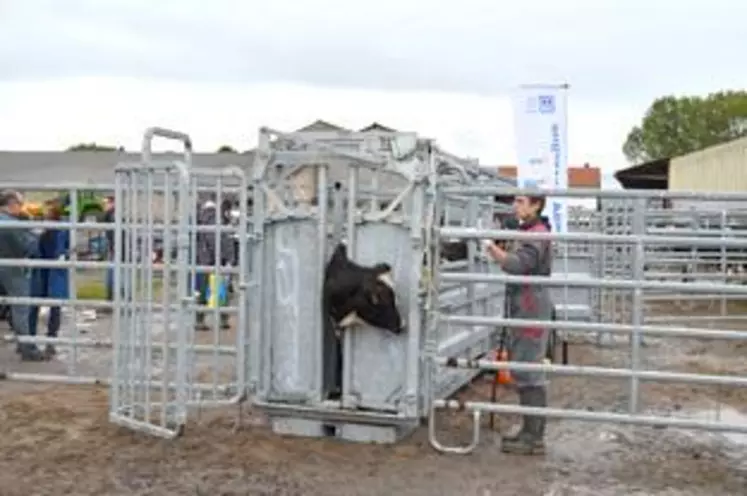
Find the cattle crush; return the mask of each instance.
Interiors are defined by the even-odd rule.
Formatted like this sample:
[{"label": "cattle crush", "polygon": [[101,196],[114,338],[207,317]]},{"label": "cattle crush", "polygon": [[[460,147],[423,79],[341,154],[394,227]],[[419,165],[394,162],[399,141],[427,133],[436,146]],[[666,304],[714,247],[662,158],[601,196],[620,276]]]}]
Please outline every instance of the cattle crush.
[{"label": "cattle crush", "polygon": [[[68,349],[66,374],[7,371],[6,379],[40,382],[105,383],[110,385],[110,421],[168,439],[181,434],[193,408],[235,405],[239,423],[245,402],[266,414],[275,433],[393,444],[428,420],[431,445],[442,452],[469,453],[478,446],[483,413],[536,413],[555,418],[747,433],[745,424],[670,416],[640,406],[641,384],[656,381],[692,385],[747,386],[747,376],[650,370],[643,359],[645,349],[659,338],[720,339],[736,343],[747,339],[739,324],[747,288],[743,281],[747,241],[741,234],[743,212],[727,206],[747,200],[747,195],[625,191],[552,191],[552,196],[596,200],[597,207],[572,209],[569,233],[549,233],[556,246],[555,272],[548,278],[515,278],[502,273],[478,249],[481,237],[514,241],[537,235],[493,228],[496,216],[507,209],[493,198],[522,193],[510,183],[440,149],[434,142],[409,133],[285,133],[262,128],[252,170],[233,167],[219,170],[193,168],[189,136],[153,127],[144,136],[142,162],[117,166],[114,185],[101,185],[101,191],[113,191],[117,207],[113,262],[80,260],[73,251],[69,260],[2,260],[3,264],[103,270],[114,267],[114,303],[65,300],[76,323],[84,307],[113,307],[113,336],[94,340],[73,325],[73,334],[59,338],[23,338],[28,342],[53,343]],[[398,306],[408,326],[401,336],[362,326],[344,332],[342,340],[342,384],[332,384],[336,340],[321,311],[323,273],[334,246],[344,240],[351,258],[362,265],[391,264]],[[628,411],[609,412],[549,407],[540,411],[505,403],[461,401],[454,395],[481,372],[506,368],[543,371],[550,375],[618,378],[629,382]],[[629,361],[608,366],[506,363],[491,360],[502,327],[528,325],[555,328],[572,343],[590,340],[600,347],[629,347]],[[556,322],[525,322],[502,315],[505,283],[538,284],[552,286],[558,317]],[[474,431],[467,445],[447,445],[440,440],[436,413],[442,409],[466,410],[472,416]],[[198,235],[204,232],[223,234],[237,246],[237,256],[230,265],[198,263]],[[205,195],[220,201],[231,196],[239,222],[217,226],[196,225],[198,199]],[[200,304],[192,282],[211,274],[231,278],[233,295],[225,306]],[[82,230],[102,232],[113,226],[77,217],[74,193],[69,220],[44,224],[71,231],[72,240]],[[179,140],[185,146],[182,160],[161,162],[151,157],[151,142],[155,137]],[[455,240],[466,240],[466,259],[442,262],[441,245]],[[218,324],[221,312],[232,316],[235,329],[228,343]],[[212,318],[208,332],[195,331],[193,323],[200,310]],[[700,209],[663,208],[661,200],[699,202]],[[27,185],[28,189],[56,191],[60,185]],[[5,303],[56,302],[3,297]],[[158,261],[149,256],[158,244],[165,255]],[[328,391],[341,386],[340,397],[331,399]],[[68,185],[72,192],[92,185]],[[111,375],[101,371],[108,366],[110,349]]]}]

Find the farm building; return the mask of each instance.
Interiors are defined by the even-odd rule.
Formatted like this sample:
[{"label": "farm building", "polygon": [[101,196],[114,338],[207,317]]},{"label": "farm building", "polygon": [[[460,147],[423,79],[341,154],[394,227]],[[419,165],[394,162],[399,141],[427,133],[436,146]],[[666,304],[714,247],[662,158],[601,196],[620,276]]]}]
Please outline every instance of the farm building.
[{"label": "farm building", "polygon": [[667,189],[675,191],[698,191],[702,192],[717,191],[747,191],[747,137],[742,138],[677,157],[670,157],[658,159],[617,171],[615,177],[625,189]]}]

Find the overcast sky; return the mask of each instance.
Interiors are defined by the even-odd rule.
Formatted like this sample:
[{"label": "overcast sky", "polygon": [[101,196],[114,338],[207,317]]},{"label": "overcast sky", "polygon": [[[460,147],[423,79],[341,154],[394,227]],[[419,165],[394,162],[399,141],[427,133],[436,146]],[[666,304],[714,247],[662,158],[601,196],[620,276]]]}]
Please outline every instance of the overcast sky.
[{"label": "overcast sky", "polygon": [[612,170],[625,164],[619,148],[629,128],[638,122],[652,98],[668,93],[699,93],[747,86],[747,64],[743,63],[747,38],[747,3],[734,0],[458,0],[378,0],[374,1],[326,0],[0,0],[0,149],[58,149],[82,140],[136,147],[144,127],[159,124],[189,131],[199,149],[212,150],[225,143],[244,150],[254,144],[257,127],[264,124],[291,130],[319,117],[342,125],[361,126],[372,121],[433,136],[456,153],[480,157],[483,162],[508,163],[515,161],[509,94],[514,85],[529,82],[570,82],[570,162],[591,162]]}]

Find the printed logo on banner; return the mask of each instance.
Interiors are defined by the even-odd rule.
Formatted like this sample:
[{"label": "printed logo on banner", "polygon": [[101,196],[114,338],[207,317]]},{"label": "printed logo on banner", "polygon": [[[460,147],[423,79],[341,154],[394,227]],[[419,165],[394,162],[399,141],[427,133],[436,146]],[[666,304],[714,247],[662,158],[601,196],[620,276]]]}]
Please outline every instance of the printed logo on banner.
[{"label": "printed logo on banner", "polygon": [[555,97],[552,95],[541,95],[537,97],[537,105],[539,113],[544,114],[554,114],[556,109],[555,101]]}]

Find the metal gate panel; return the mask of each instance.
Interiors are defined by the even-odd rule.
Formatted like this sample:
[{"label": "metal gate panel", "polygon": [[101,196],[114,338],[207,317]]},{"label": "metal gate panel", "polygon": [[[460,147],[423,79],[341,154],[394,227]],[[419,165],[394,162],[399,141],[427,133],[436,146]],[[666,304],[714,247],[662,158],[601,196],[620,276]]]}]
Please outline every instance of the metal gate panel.
[{"label": "metal gate panel", "polygon": [[[161,437],[172,438],[180,434],[186,421],[190,386],[188,382],[188,349],[193,337],[193,327],[189,317],[190,292],[187,283],[188,256],[189,170],[183,161],[164,164],[145,163],[132,166],[119,166],[115,173],[115,202],[116,206],[114,260],[114,351],[111,388],[110,419],[113,423]],[[177,258],[166,257],[159,271],[151,257],[157,232],[162,232],[167,246],[175,246]],[[156,216],[153,207],[157,189],[161,191],[166,205],[161,220]],[[161,304],[155,302],[157,291],[154,284],[160,277],[164,284]],[[175,287],[171,290],[171,280]]]},{"label": "metal gate panel", "polygon": [[[236,403],[244,399],[247,382],[246,358],[248,354],[247,303],[247,281],[249,277],[247,254],[248,181],[245,173],[240,167],[231,166],[219,169],[194,168],[190,170],[189,280],[193,298],[190,313],[193,319],[199,311],[204,315],[204,325],[195,336],[195,341],[189,348],[189,371],[192,388],[190,401],[201,406],[215,406]],[[214,259],[212,265],[206,266],[198,263],[198,235],[214,240]],[[212,202],[216,211],[215,224],[201,225],[198,221],[198,209],[203,209],[208,201]],[[222,286],[226,289],[226,300],[218,303],[217,298],[208,298],[200,305],[199,293],[203,290],[207,293]],[[238,222],[225,224],[222,218],[223,207],[230,205],[238,211]],[[222,326],[223,319],[228,321],[227,329]],[[231,254],[232,260],[224,259],[227,254]],[[194,319],[190,325],[196,325]]]},{"label": "metal gate panel", "polygon": [[269,224],[265,227],[264,246],[264,273],[263,290],[261,295],[264,314],[262,325],[265,329],[273,329],[272,333],[264,333],[262,357],[263,383],[268,400],[303,403],[319,396],[320,357],[313,352],[319,348],[315,342],[315,326],[321,319],[321,290],[318,273],[325,268],[319,267],[320,251],[318,240],[318,222],[315,218],[297,219],[291,218]]},{"label": "metal gate panel", "polygon": [[[395,335],[388,331],[366,326],[357,327],[350,331],[350,351],[346,350],[344,363],[343,400],[345,406],[397,412],[405,394],[406,374],[408,360],[419,358],[407,356],[409,332],[420,332],[419,328],[411,326],[409,322],[404,333]],[[364,265],[386,262],[392,266],[398,309],[405,320],[410,313],[409,293],[418,289],[410,287],[410,273],[413,269],[413,254],[409,229],[388,223],[367,223],[357,227],[354,261]],[[415,270],[420,270],[420,266],[416,265]]]},{"label": "metal gate panel", "polygon": [[[565,320],[589,320],[592,316],[594,288],[588,287],[572,286],[574,287],[556,287],[550,288],[550,293],[558,314],[558,319]],[[553,277],[561,280],[565,278],[576,281],[581,280],[591,280],[594,276],[594,260],[590,255],[566,252],[561,256],[556,256],[553,262]]]}]

